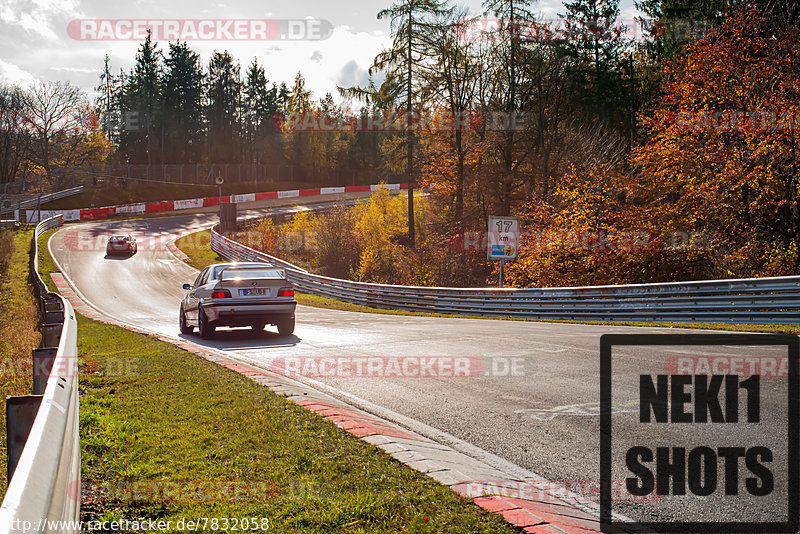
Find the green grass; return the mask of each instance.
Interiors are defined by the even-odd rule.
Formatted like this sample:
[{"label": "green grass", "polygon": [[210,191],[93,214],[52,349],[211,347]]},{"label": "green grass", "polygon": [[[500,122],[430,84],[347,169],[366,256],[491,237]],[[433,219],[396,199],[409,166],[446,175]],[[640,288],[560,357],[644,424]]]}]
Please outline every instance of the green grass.
[{"label": "green grass", "polygon": [[[33,232],[32,228],[9,231],[11,240],[6,242],[10,247],[3,247],[5,270],[0,273],[0,392],[3,396],[30,395],[32,386],[32,375],[31,350],[39,346],[41,337],[38,331],[39,323],[39,313],[29,276],[29,255],[31,251]],[[7,453],[5,428],[0,431],[0,497],[4,496],[7,486],[6,473]],[[5,421],[5,402],[0,402],[0,420]]]},{"label": "green grass", "polygon": [[[82,518],[87,521],[147,518],[176,521],[203,518],[268,518],[270,531],[283,533],[374,532],[518,532],[499,516],[483,510],[436,481],[396,461],[386,453],[242,375],[152,337],[78,316],[78,351],[81,356],[80,399],[81,454],[83,489]],[[199,484],[236,484],[239,490],[205,498],[193,497]],[[177,488],[181,498],[153,497],[141,488]],[[40,263],[40,270],[54,269],[44,246]]]},{"label": "green grass", "polygon": [[[181,349],[147,336],[79,317],[79,352],[84,357],[81,380],[82,475],[90,501],[84,507],[84,520],[102,515],[120,517],[156,517],[166,519],[209,517],[267,517],[274,532],[515,532],[502,519],[481,509],[426,476],[399,463],[380,450],[249,379]],[[267,489],[268,496],[252,502],[221,499],[211,502],[141,501],[114,500],[103,488],[127,488],[136,481],[232,481]]]},{"label": "green grass", "polygon": [[[472,318],[570,324],[577,324],[627,326],[667,328],[679,328],[786,334],[800,334],[800,325],[762,325],[715,323],[640,322],[632,321],[609,322],[603,321],[560,320],[505,317],[491,317],[384,309],[366,306],[315,295],[297,292],[295,296],[299,304],[329,309],[358,312],[410,316],[461,318]],[[210,264],[227,260],[210,249],[208,237],[197,238],[199,233],[185,236],[175,243],[190,259],[188,263],[199,270]]]},{"label": "green grass", "polygon": [[210,248],[210,230],[205,230],[184,236],[175,241],[175,245],[189,257],[188,264],[200,271],[201,270],[211,264],[227,261],[225,258],[219,255]]},{"label": "green grass", "polygon": [[51,258],[47,245],[50,238],[60,228],[54,228],[47,231],[41,235],[37,243],[38,251],[38,259],[39,265],[38,270],[41,277],[45,284],[51,292],[57,292],[56,287],[49,273],[57,273],[59,270]]}]

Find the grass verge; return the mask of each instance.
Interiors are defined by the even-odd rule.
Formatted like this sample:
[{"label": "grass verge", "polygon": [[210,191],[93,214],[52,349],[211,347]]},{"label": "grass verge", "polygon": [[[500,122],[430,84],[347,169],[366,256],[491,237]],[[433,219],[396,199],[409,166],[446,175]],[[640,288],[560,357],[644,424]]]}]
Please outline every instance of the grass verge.
[{"label": "grass verge", "polygon": [[211,264],[227,261],[225,258],[219,255],[210,248],[210,230],[205,230],[184,236],[175,241],[175,245],[189,257],[189,261],[187,263],[196,269],[201,270]]},{"label": "grass verge", "polygon": [[[78,316],[78,351],[81,355],[80,408],[83,520],[106,521],[145,518],[172,523],[171,531],[179,531],[177,522],[218,518],[197,530],[212,532],[232,531],[235,519],[239,530],[275,531],[284,533],[441,532],[518,532],[499,516],[478,507],[441,484],[391,458],[388,454],[339,428],[331,422],[291,402],[246,377],[172,345],[138,333]],[[45,246],[39,270],[54,269]],[[241,519],[246,517],[252,528],[244,528]]]},{"label": "grass verge", "polygon": [[[800,334],[800,325],[766,325],[711,323],[644,322],[628,321],[615,322],[568,320],[550,320],[508,317],[491,317],[382,309],[337,300],[325,297],[297,292],[296,299],[299,304],[321,308],[360,312],[396,315],[459,318],[471,318],[571,324],[601,325],[696,329],[764,333],[791,334]],[[210,249],[210,240],[207,235],[209,230],[188,235],[176,241],[176,246],[189,257],[189,264],[199,270],[210,264],[227,260]]]},{"label": "grass verge", "polygon": [[47,231],[41,235],[37,243],[38,253],[38,270],[41,277],[45,284],[51,292],[57,292],[56,286],[49,273],[57,273],[59,270],[51,258],[48,248],[48,242],[50,238],[60,228],[54,228]]},{"label": "grass verge", "polygon": [[[0,269],[0,392],[3,396],[30,395],[32,386],[32,371],[31,350],[39,346],[41,338],[38,328],[39,324],[39,313],[29,277],[29,255],[31,251],[33,233],[33,229],[20,229],[11,231],[3,231],[5,244]],[[0,498],[5,495],[7,484],[6,473],[7,453],[5,428],[0,433]],[[5,402],[0,402],[0,420],[5,421]]]},{"label": "grass verge", "polygon": [[[403,465],[380,450],[249,379],[180,349],[147,336],[79,317],[79,353],[83,355],[81,410],[82,463],[84,486],[84,520],[108,520],[142,517],[176,521],[211,517],[268,518],[271,532],[515,532],[502,519],[481,509],[426,476]],[[170,488],[179,499],[158,498],[154,489]],[[218,491],[234,483],[236,492]],[[146,498],[133,499],[137,491]],[[209,486],[216,495],[208,496]]]}]

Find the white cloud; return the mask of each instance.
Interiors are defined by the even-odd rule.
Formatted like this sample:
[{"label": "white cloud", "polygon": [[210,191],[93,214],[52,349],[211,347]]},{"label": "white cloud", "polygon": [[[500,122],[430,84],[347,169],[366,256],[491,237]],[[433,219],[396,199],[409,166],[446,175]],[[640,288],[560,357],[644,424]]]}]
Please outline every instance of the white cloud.
[{"label": "white cloud", "polygon": [[16,22],[17,18],[12,9],[8,6],[3,6],[0,9],[0,19],[4,22],[11,23]]},{"label": "white cloud", "polygon": [[[189,47],[200,54],[205,69],[213,50],[227,50],[246,68],[255,57],[264,66],[270,82],[291,84],[299,69],[316,101],[329,92],[340,102],[335,86],[365,86],[368,82],[367,70],[382,49],[391,45],[388,20],[376,20],[377,11],[391,4],[390,0],[366,3],[361,0],[340,0],[336,2],[245,2],[233,3],[228,0],[216,0],[206,3],[189,0],[130,0],[126,2],[109,2],[105,0],[0,0],[0,48],[3,60],[0,64],[0,78],[27,84],[36,79],[70,81],[91,94],[102,68],[104,54],[110,55],[112,72],[131,70],[140,41],[83,41],[70,39],[66,33],[67,24],[73,19],[188,18],[273,18],[282,20],[307,18],[330,21],[334,29],[328,39],[312,41],[189,41]],[[540,0],[534,9],[549,13],[564,11],[560,0]],[[474,14],[481,13],[483,0],[464,0]],[[621,11],[628,13],[633,0],[621,0]],[[161,51],[169,50],[166,42],[159,42]],[[379,85],[384,77],[377,75],[374,82]],[[216,7],[217,2],[227,4],[226,8]]]},{"label": "white cloud", "polygon": [[51,70],[62,72],[68,72],[89,73],[97,73],[99,69],[95,68],[73,67],[64,67],[50,67],[50,71]]},{"label": "white cloud", "polygon": [[78,11],[76,3],[72,0],[33,0],[33,4],[41,11],[45,12],[69,14],[77,14]]},{"label": "white cloud", "polygon": [[355,61],[351,60],[344,65],[340,70],[336,83],[341,87],[366,86],[369,81],[369,77],[367,69],[362,68]]},{"label": "white cloud", "polygon": [[11,63],[6,62],[0,59],[0,81],[9,84],[31,85],[32,83],[36,81],[36,77],[30,73]]},{"label": "white cloud", "polygon": [[21,27],[29,31],[37,34],[51,41],[57,41],[58,37],[45,20],[44,17],[35,17],[27,13],[22,13],[18,22]]}]

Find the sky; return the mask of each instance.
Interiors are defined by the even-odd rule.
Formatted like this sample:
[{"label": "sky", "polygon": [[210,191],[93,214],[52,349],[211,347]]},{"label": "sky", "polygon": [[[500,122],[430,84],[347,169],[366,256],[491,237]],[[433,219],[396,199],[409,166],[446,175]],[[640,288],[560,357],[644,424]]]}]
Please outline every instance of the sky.
[{"label": "sky", "polygon": [[[220,30],[213,34],[214,39],[188,40],[189,47],[199,53],[205,66],[213,51],[227,50],[242,63],[242,71],[255,58],[265,67],[267,78],[278,83],[285,81],[290,88],[298,70],[302,73],[316,100],[330,92],[340,102],[335,86],[367,85],[369,79],[367,71],[375,56],[392,42],[389,20],[377,20],[378,11],[391,5],[391,0],[367,2],[363,0],[295,0],[291,2],[271,0],[243,2],[205,2],[198,0],[131,0],[120,2],[105,0],[0,0],[0,82],[25,85],[37,80],[63,81],[72,83],[85,91],[90,100],[94,99],[105,55],[109,54],[112,72],[130,71],[141,39],[88,39],[81,36],[102,36],[103,28],[98,21],[131,21],[142,20],[215,21],[227,19],[294,21],[297,39],[251,39],[258,28],[248,21],[243,39],[228,39],[226,31]],[[542,0],[534,5],[534,11],[542,18],[554,18],[564,11],[562,2],[554,0]],[[304,39],[315,31],[314,23],[308,21],[321,21],[332,29],[327,39]],[[632,0],[623,0],[620,4],[621,19],[632,19],[636,13]],[[481,0],[463,0],[458,3],[477,15],[482,13]],[[130,27],[115,22],[115,37],[126,37]],[[199,22],[191,22],[192,27],[209,30],[209,26],[201,27]],[[163,40],[158,43],[162,50],[167,49],[167,41]]]}]

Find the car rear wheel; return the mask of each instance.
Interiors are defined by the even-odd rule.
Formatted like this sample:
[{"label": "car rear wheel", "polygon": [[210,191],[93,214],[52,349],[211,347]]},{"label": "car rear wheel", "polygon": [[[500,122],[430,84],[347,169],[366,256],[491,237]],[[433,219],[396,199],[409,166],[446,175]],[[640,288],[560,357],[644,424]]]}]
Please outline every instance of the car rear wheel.
[{"label": "car rear wheel", "polygon": [[278,331],[280,335],[287,336],[293,333],[295,326],[295,319],[293,316],[292,318],[284,319],[277,323]]},{"label": "car rear wheel", "polygon": [[181,305],[179,316],[179,325],[181,334],[190,334],[194,331],[194,327],[188,324],[186,320],[185,311]]},{"label": "car rear wheel", "polygon": [[215,326],[211,324],[206,315],[204,311],[201,308],[198,313],[198,327],[199,333],[201,338],[206,339],[210,339],[214,337],[215,331]]}]

